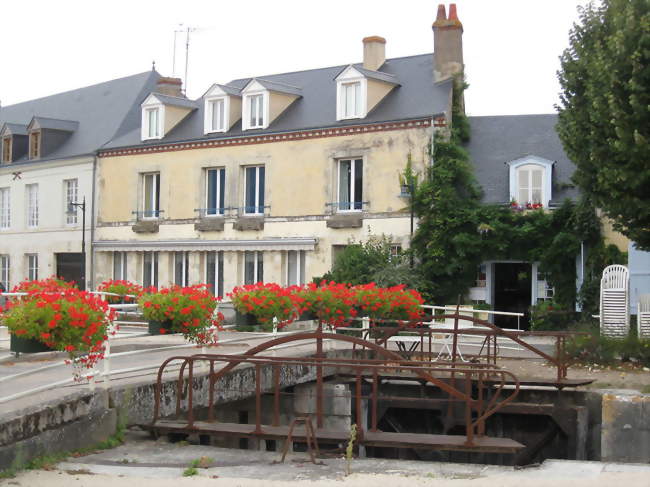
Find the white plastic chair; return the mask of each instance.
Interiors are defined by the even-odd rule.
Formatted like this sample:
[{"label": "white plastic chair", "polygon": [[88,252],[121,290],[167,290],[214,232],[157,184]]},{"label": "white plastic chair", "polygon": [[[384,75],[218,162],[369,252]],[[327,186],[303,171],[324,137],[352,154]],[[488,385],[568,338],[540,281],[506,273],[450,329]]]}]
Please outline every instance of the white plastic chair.
[{"label": "white plastic chair", "polygon": [[643,294],[639,296],[637,312],[637,329],[639,338],[650,338],[650,294]]},{"label": "white plastic chair", "polygon": [[611,265],[604,269],[601,280],[600,295],[600,329],[601,335],[614,338],[625,338],[628,334],[630,325],[629,318],[629,272],[626,266],[618,265]]}]

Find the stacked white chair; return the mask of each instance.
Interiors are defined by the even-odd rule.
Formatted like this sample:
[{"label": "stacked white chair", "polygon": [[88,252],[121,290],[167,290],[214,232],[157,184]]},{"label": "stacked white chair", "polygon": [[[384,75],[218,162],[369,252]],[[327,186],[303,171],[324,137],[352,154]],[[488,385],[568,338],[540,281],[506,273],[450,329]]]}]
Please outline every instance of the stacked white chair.
[{"label": "stacked white chair", "polygon": [[626,266],[618,265],[611,265],[604,269],[601,280],[600,297],[600,332],[603,336],[615,338],[625,338],[628,334],[630,325],[629,316],[629,272]]},{"label": "stacked white chair", "polygon": [[639,338],[650,339],[650,294],[641,294],[639,298],[637,314],[637,329]]}]

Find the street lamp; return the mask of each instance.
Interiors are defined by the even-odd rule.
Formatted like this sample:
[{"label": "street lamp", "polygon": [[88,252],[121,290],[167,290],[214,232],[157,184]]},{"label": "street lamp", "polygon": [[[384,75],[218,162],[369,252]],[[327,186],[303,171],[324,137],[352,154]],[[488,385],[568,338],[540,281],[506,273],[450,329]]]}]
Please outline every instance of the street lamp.
[{"label": "street lamp", "polygon": [[85,195],[81,203],[77,202],[69,202],[68,204],[67,215],[76,215],[77,208],[81,208],[82,212],[82,277],[81,276],[82,284],[81,289],[86,290],[86,258],[85,231],[85,222],[86,206]]},{"label": "street lamp", "polygon": [[409,198],[410,216],[410,253],[409,257],[410,263],[410,268],[413,268],[414,264],[414,258],[412,244],[414,229],[414,209],[413,200],[415,188],[414,179],[409,177],[410,180],[406,183],[401,185],[401,191],[400,196],[405,198]]}]

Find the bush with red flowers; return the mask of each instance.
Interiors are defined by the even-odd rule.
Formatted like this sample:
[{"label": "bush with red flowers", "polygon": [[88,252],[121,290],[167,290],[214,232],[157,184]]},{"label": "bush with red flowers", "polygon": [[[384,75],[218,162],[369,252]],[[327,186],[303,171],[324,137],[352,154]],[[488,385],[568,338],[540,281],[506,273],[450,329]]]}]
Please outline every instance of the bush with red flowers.
[{"label": "bush with red flowers", "polygon": [[335,327],[342,326],[348,323],[350,319],[355,317],[357,313],[355,306],[356,302],[354,292],[348,284],[322,281],[319,285],[311,283],[295,291],[293,299],[298,313],[311,312],[321,321]]},{"label": "bush with red flowers", "polygon": [[128,303],[132,303],[136,302],[138,296],[143,292],[143,288],[139,285],[126,280],[108,280],[103,282],[98,286],[97,290],[103,292],[116,294],[120,296],[105,295],[104,298],[109,304]]},{"label": "bush with red flowers", "polygon": [[187,340],[194,343],[204,345],[216,344],[217,338],[216,333],[223,321],[223,314],[214,312],[220,298],[213,295],[209,292],[206,285],[197,285],[186,287],[174,286],[157,290],[150,289],[139,297],[138,302],[141,308],[145,319],[151,322],[161,323],[160,333],[182,333]]},{"label": "bush with red flowers", "polygon": [[267,324],[271,323],[274,317],[278,319],[278,326],[281,327],[293,321],[295,314],[293,295],[293,287],[286,288],[274,283],[258,283],[253,285],[246,285],[234,288],[232,292],[227,296],[231,298],[235,310],[241,314],[246,314],[254,316],[260,324]]},{"label": "bush with red flowers", "polygon": [[388,288],[381,288],[376,286],[374,282],[364,285],[360,285],[353,287],[354,295],[359,314],[361,316],[367,316],[374,319],[408,321],[413,322],[420,320],[423,314],[421,306],[424,302],[423,298],[416,290],[410,289],[406,289],[404,285],[400,285]]},{"label": "bush with red flowers", "polygon": [[32,294],[42,292],[58,293],[64,290],[75,288],[74,283],[68,282],[60,278],[53,276],[39,280],[26,280],[21,282],[12,288],[11,293],[23,293]]},{"label": "bush with red flowers", "polygon": [[50,280],[44,285],[42,280],[28,284],[22,283],[18,287],[21,293],[27,291],[28,295],[8,303],[1,315],[11,334],[17,337],[36,340],[55,350],[68,352],[72,358],[90,368],[103,356],[104,342],[107,338],[107,329],[113,317],[113,311],[109,309],[108,304],[98,296],[73,288],[60,287],[57,291],[47,290],[59,285]]}]

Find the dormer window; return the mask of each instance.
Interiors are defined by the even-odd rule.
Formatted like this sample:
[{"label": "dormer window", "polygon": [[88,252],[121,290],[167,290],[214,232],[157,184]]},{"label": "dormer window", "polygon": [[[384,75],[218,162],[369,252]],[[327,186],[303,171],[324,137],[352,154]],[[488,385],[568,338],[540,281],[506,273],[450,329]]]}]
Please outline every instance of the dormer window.
[{"label": "dormer window", "polygon": [[160,138],[161,134],[160,121],[161,119],[159,106],[154,108],[147,108],[145,111],[146,124],[145,131],[147,135],[146,138],[153,139]]},{"label": "dormer window", "polygon": [[2,163],[8,163],[12,162],[12,140],[10,136],[3,138],[2,143]]},{"label": "dormer window", "polygon": [[41,135],[40,131],[30,132],[29,139],[29,159],[36,159],[40,157],[41,147]]},{"label": "dormer window", "polygon": [[226,131],[225,116],[225,112],[226,98],[217,98],[209,101],[209,119],[210,121],[209,132],[222,132]]},{"label": "dormer window", "polygon": [[341,100],[342,118],[358,118],[362,116],[361,81],[348,83],[343,83],[341,87]]},{"label": "dormer window", "polygon": [[265,119],[264,114],[265,110],[264,101],[264,94],[255,94],[246,96],[246,103],[248,107],[247,129],[264,128],[265,124]]},{"label": "dormer window", "polygon": [[547,208],[552,197],[552,171],[553,161],[534,156],[528,156],[509,163],[510,171],[509,177],[510,181],[510,201],[514,202],[523,207],[530,205],[541,205]]}]

